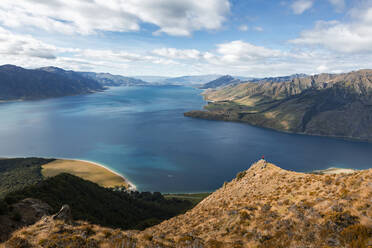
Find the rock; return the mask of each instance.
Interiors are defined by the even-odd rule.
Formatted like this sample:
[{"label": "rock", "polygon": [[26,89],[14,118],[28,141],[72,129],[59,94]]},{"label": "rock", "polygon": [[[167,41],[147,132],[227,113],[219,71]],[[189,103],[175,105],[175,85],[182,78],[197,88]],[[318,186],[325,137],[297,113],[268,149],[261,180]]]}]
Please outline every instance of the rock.
[{"label": "rock", "polygon": [[[15,230],[25,226],[34,224],[38,221],[44,216],[51,214],[52,209],[49,205],[45,203],[40,200],[31,198],[26,198],[17,203],[13,204],[10,208],[13,209],[8,213],[4,215],[0,215],[0,242],[4,241],[8,239],[10,234]],[[14,218],[14,216],[18,216],[18,218]]]},{"label": "rock", "polygon": [[62,220],[66,222],[67,223],[71,223],[72,221],[72,217],[71,210],[69,206],[70,205],[63,205],[60,211],[52,217],[52,219],[57,220]]}]

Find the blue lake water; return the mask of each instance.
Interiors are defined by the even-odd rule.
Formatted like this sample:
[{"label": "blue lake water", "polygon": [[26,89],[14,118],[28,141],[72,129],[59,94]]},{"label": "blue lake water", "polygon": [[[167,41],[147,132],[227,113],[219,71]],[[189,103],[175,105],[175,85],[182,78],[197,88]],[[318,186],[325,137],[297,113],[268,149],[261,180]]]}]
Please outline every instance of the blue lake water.
[{"label": "blue lake water", "polygon": [[123,87],[113,88],[101,93],[36,101],[5,103],[0,103],[0,157],[37,156],[86,159],[104,164],[123,174],[141,190],[168,192],[203,192],[217,189],[226,181],[230,180],[240,171],[246,169],[263,155],[270,161],[286,169],[301,171],[308,171],[333,167],[364,169],[372,167],[372,143],[353,142],[335,139],[282,133],[250,126],[246,124],[203,120],[183,117],[183,112],[190,110],[201,109],[205,103],[200,94],[200,90],[185,87],[165,86],[163,87]]}]

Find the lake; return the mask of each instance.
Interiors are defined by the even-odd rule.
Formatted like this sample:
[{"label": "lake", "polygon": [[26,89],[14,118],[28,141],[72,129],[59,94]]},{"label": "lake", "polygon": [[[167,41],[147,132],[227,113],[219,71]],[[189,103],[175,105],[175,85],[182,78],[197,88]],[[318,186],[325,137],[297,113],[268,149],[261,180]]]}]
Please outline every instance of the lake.
[{"label": "lake", "polygon": [[201,91],[195,88],[172,86],[160,86],[158,87],[123,87],[111,88],[104,92],[88,95],[67,97],[36,101],[0,103],[0,157],[19,157],[34,156],[85,159],[104,164],[127,177],[131,181],[142,191],[181,192],[202,192],[216,190],[226,181],[231,180],[238,172],[246,169],[263,155],[270,161],[283,168],[303,172],[332,167],[366,169],[372,167],[372,143],[354,142],[328,138],[281,133],[240,123],[224,122],[187,118],[182,115],[185,111],[201,109],[206,103],[200,95]]}]

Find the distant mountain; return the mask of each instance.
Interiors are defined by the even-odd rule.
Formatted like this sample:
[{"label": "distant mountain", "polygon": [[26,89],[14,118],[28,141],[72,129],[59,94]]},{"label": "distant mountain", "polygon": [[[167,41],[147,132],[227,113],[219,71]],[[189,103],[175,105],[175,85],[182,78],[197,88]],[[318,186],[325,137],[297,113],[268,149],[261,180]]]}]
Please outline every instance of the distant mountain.
[{"label": "distant mountain", "polygon": [[[150,83],[154,85],[174,85],[195,86],[201,86],[205,84],[215,80],[224,76],[216,74],[211,74],[209,75],[185,76],[177,77],[173,77],[151,76],[135,76],[134,78],[143,80]],[[235,79],[238,79],[242,81],[248,81],[255,78],[250,77],[238,76],[234,76]]]},{"label": "distant mountain", "polygon": [[161,82],[163,84],[179,85],[192,86],[199,86],[216,79],[220,77],[222,75],[201,75],[197,76],[186,76],[171,78],[166,79]]},{"label": "distant mountain", "polygon": [[151,83],[160,83],[167,79],[171,78],[170,77],[156,76],[133,76],[133,78],[138,79]]},{"label": "distant mountain", "polygon": [[200,87],[202,89],[206,89],[217,88],[222,86],[233,85],[239,84],[245,82],[252,82],[257,83],[268,82],[277,83],[282,82],[289,81],[296,78],[302,78],[308,76],[305,74],[294,74],[289,76],[275,77],[259,78],[245,77],[239,76],[233,77],[229,75],[226,75],[207,83]]},{"label": "distant mountain", "polygon": [[82,76],[91,79],[98,81],[101,85],[106,86],[130,86],[143,85],[147,85],[150,83],[143,81],[143,80],[130,77],[127,77],[119,75],[113,75],[109,73],[104,73],[84,72],[79,72]]},{"label": "distant mountain", "polygon": [[59,68],[51,67],[31,70],[12,65],[4,65],[0,67],[0,100],[22,100],[41,99],[45,98],[84,94],[90,93],[103,90],[103,88],[97,81],[83,77],[79,74],[71,71],[65,71]]},{"label": "distant mountain", "polygon": [[276,83],[290,81],[297,78],[303,78],[309,76],[306,74],[292,74],[294,75],[285,76],[275,77],[257,78],[253,78],[243,81],[257,82],[255,83],[269,82]]},{"label": "distant mountain", "polygon": [[246,122],[250,124],[282,131],[306,134],[337,137],[372,141],[372,70],[362,70],[353,72],[340,74],[322,74],[311,76],[297,77],[289,81],[282,82],[270,81],[261,81],[257,83],[250,82],[237,85],[232,85],[222,88],[205,92],[205,99],[211,102],[204,108],[208,111],[192,111],[185,114],[186,116],[220,120]]},{"label": "distant mountain", "polygon": [[222,86],[238,84],[242,82],[238,79],[234,78],[233,77],[229,75],[225,75],[207,83],[200,87],[202,89],[217,88]]}]

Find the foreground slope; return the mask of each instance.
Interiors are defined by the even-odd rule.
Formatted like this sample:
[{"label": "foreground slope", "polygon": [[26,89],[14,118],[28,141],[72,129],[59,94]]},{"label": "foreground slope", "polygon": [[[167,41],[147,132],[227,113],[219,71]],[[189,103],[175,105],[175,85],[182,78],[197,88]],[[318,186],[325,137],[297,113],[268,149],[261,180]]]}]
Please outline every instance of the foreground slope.
[{"label": "foreground slope", "polygon": [[272,82],[246,83],[205,92],[205,99],[211,102],[205,107],[207,111],[192,111],[184,114],[188,116],[209,119],[246,122],[250,124],[282,131],[315,135],[330,136],[372,141],[372,70],[362,70],[353,72],[340,74],[322,74],[305,77],[300,77],[284,82]]},{"label": "foreground slope", "polygon": [[15,247],[14,244],[25,242],[31,247],[63,247],[68,244],[73,247],[119,247],[256,247],[369,247],[372,243],[372,169],[356,172],[351,174],[321,175],[298,173],[284,170],[262,160],[252,165],[247,171],[239,173],[236,178],[212,194],[187,213],[173,218],[143,231],[124,231],[108,229],[82,222],[72,225],[58,221],[45,219],[35,225],[26,228],[14,233],[11,240],[7,243],[9,247]]}]

